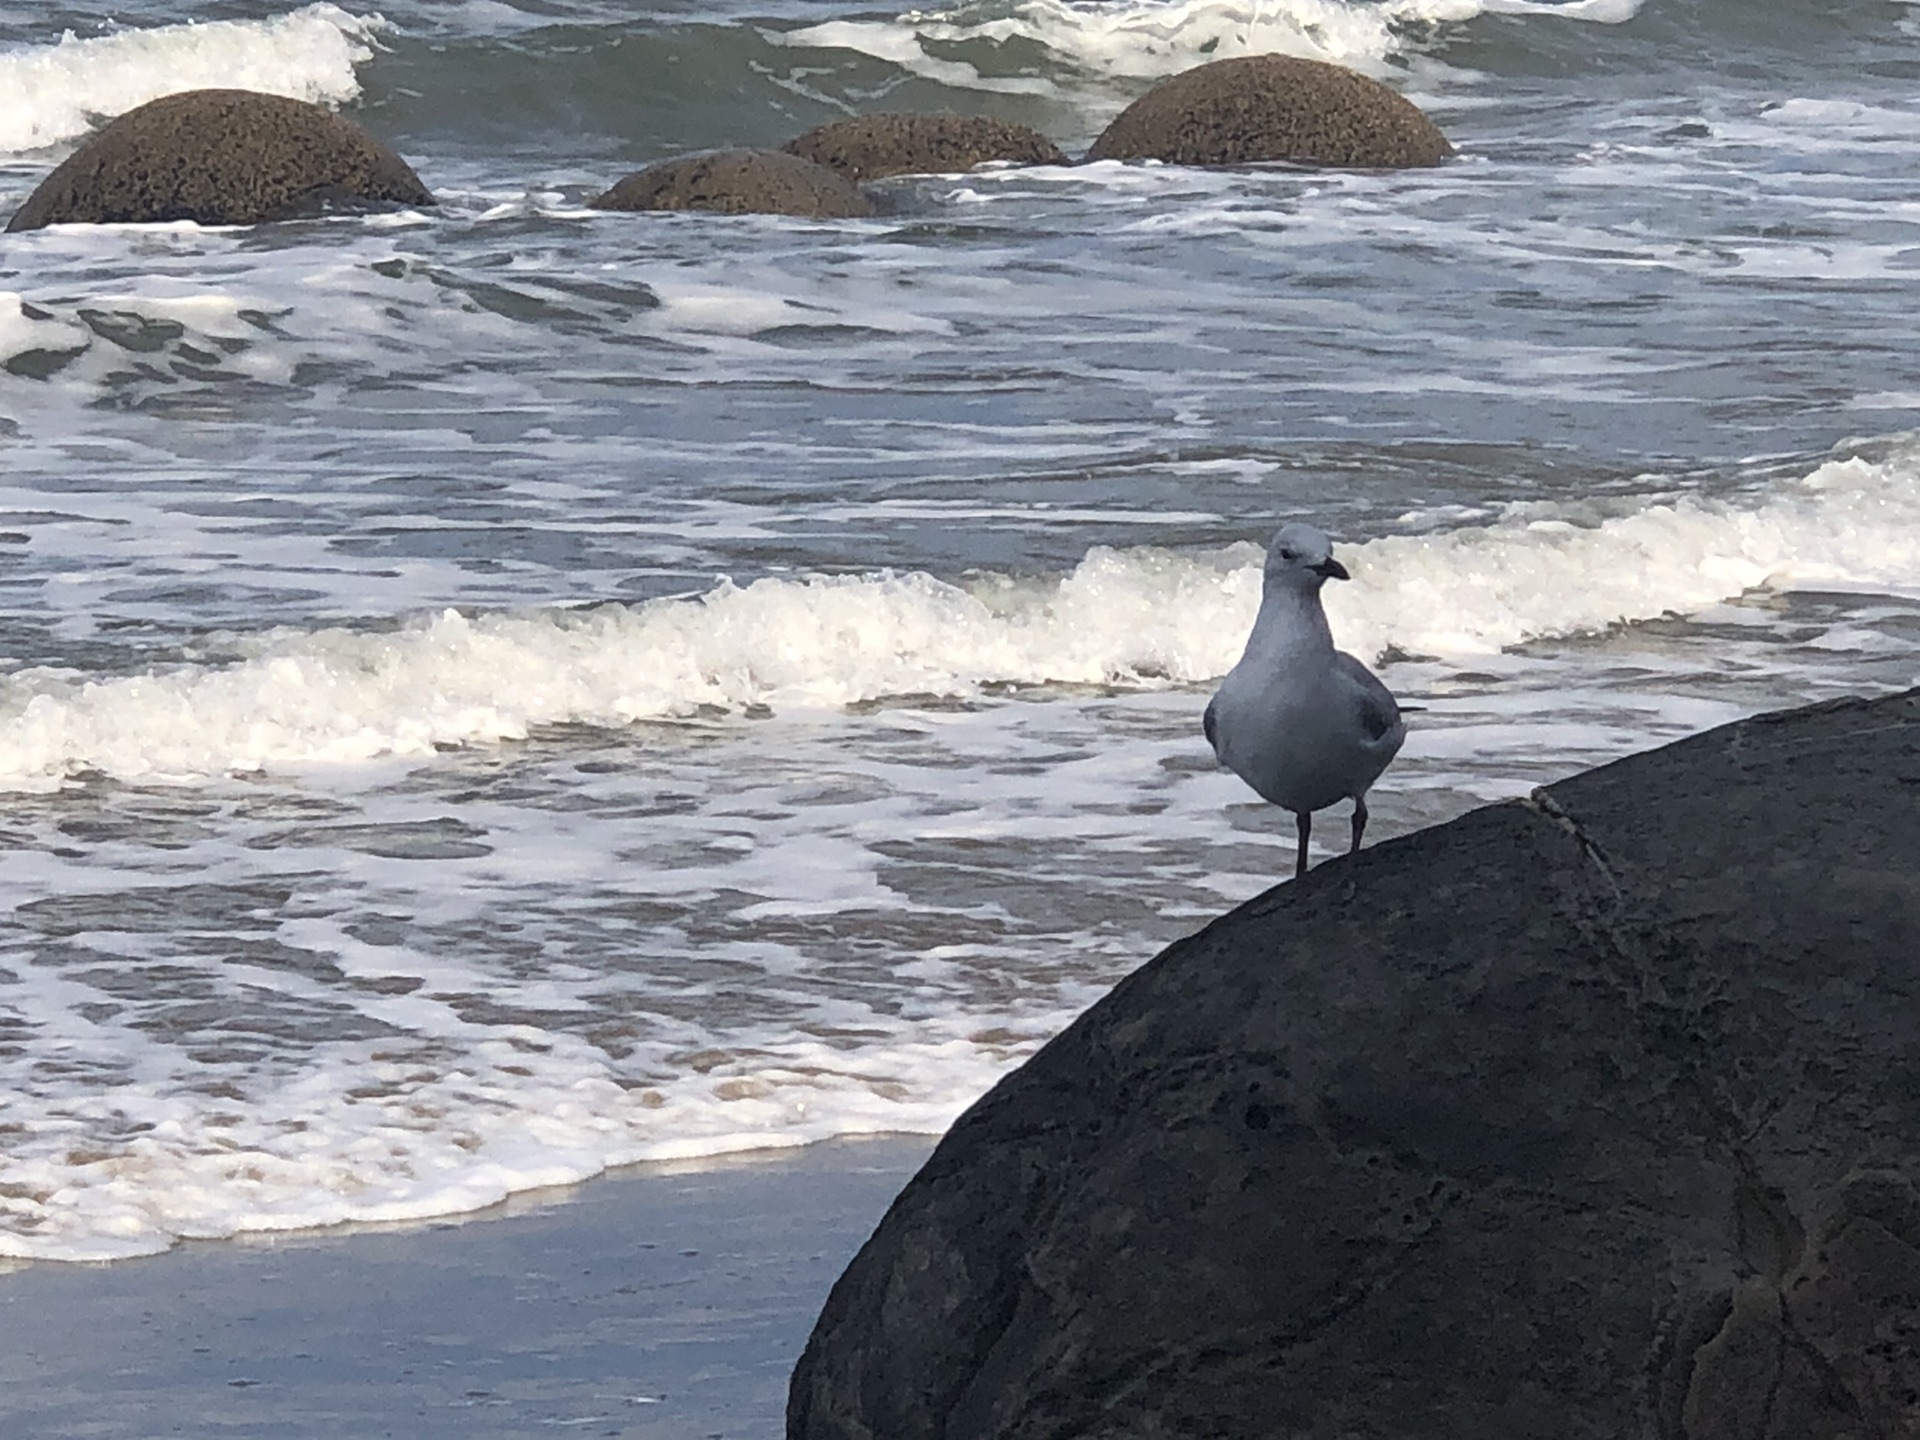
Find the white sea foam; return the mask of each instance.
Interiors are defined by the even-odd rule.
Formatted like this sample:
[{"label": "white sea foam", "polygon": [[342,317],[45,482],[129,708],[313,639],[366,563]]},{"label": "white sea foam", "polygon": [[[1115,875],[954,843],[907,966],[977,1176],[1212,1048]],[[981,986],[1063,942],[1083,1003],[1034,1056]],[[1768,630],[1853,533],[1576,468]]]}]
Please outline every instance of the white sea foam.
[{"label": "white sea foam", "polygon": [[[109,294],[88,297],[94,303],[48,309],[35,305],[17,291],[0,290],[0,362],[38,351],[73,357],[65,373],[92,386],[126,364],[129,338],[137,344],[170,327],[181,338],[213,347],[223,367],[243,370],[254,380],[283,379],[291,362],[256,352],[251,344],[261,332],[243,316],[249,309],[246,301],[219,291],[166,279],[156,279]],[[120,343],[99,344],[103,334],[119,335]],[[8,398],[17,398],[20,387],[14,386]]]},{"label": "white sea foam", "polygon": [[[289,823],[283,805],[342,793],[303,785],[228,788],[235,826],[198,830],[144,864],[137,845],[105,867],[63,843],[0,852],[16,926],[0,937],[9,1033],[28,1040],[0,1055],[0,1254],[93,1260],[163,1248],[177,1236],[458,1213],[531,1186],[568,1182],[628,1160],[695,1157],[881,1130],[932,1133],[1178,928],[1105,925],[1114,874],[1165,852],[1182,872],[1221,826],[1217,778],[1163,762],[1197,743],[1193,696],[1133,695],[1131,734],[1101,736],[1106,696],[936,712],[891,710],[796,736],[793,727],[753,727],[726,746],[675,746],[659,766],[618,744],[516,765],[515,797],[457,797],[437,784],[361,787],[335,823]],[[976,896],[921,891],[949,851],[975,865],[998,849],[1038,845],[1046,864]],[[367,853],[367,840],[444,822],[456,810],[470,852],[396,862]],[[1235,900],[1264,887],[1266,849],[1253,846],[1253,875],[1235,875],[1216,847],[1204,878]],[[1216,900],[1144,873],[1126,889],[1137,906],[1169,893],[1190,917]],[[179,1007],[182,980],[211,1006]]]},{"label": "white sea foam", "polygon": [[1546,15],[1604,24],[1622,24],[1634,18],[1643,6],[1645,0],[1483,0],[1478,9],[1486,13]]},{"label": "white sea foam", "polygon": [[836,20],[792,31],[783,37],[786,44],[848,49],[874,56],[946,85],[1005,92],[1050,92],[1056,87],[1042,76],[984,70],[951,52],[954,45],[1040,44],[1060,63],[1096,78],[1154,79],[1212,60],[1279,52],[1381,74],[1406,53],[1413,39],[1435,26],[1461,23],[1485,12],[1552,14],[1602,23],[1618,23],[1636,14],[1642,0],[1379,0],[1112,0],[1108,3],[1075,3],[1071,0],[1019,0],[1013,5],[966,5],[948,10],[908,12],[890,20]]},{"label": "white sea foam", "polygon": [[1423,537],[1389,537],[1363,547],[1355,571],[1366,583],[1338,588],[1328,604],[1337,632],[1352,648],[1374,652],[1390,647],[1443,654],[1486,652],[1541,637],[1599,631],[1617,623],[1698,612],[1749,590],[1858,590],[1913,594],[1920,585],[1920,457],[1908,451],[1883,461],[1841,459],[1739,504],[1687,497],[1651,504],[1593,525],[1572,523],[1563,505],[1512,506],[1502,523]]},{"label": "white sea foam", "polygon": [[357,16],[329,3],[316,3],[267,20],[194,22],[80,38],[69,32],[56,43],[0,51],[0,153],[17,153],[50,147],[86,134],[101,116],[113,117],[166,94],[203,87],[238,87],[322,103],[342,103],[359,94],[355,67],[372,57],[376,37],[388,24],[380,15]]},{"label": "white sea foam", "polygon": [[[654,1085],[618,1084],[602,1052],[586,1042],[519,1026],[473,1036],[458,1068],[434,1073],[374,1045],[338,1051],[291,1082],[236,1108],[164,1082],[122,1087],[90,1099],[10,1107],[16,1130],[0,1163],[0,1256],[91,1262],[154,1253],[184,1239],[345,1223],[407,1220],[479,1210],[521,1190],[576,1182],[622,1164],[792,1146],[837,1136],[888,1132],[938,1134],[1011,1063],[1004,1039],[976,1040],[963,1020],[921,1022],[914,1041],[847,1051],[801,1037],[763,1047],[749,1060],[706,1071],[679,1066]],[[76,1133],[97,1128],[134,1137],[99,1153],[73,1149]],[[1021,1053],[1072,1017],[1036,1016]]]},{"label": "white sea foam", "polygon": [[[15,840],[0,855],[16,926],[0,938],[14,1044],[0,1058],[0,1255],[91,1261],[160,1250],[176,1238],[460,1213],[532,1186],[566,1183],[628,1160],[688,1158],[881,1130],[933,1133],[1147,955],[1197,921],[1265,889],[1283,868],[1274,815],[1205,759],[1196,693],[1026,698],[954,709],[904,706],[816,726],[746,726],[725,745],[558,747],[499,766],[350,787],[240,785],[212,797],[133,792],[125,818],[162,822],[154,849],[134,839],[78,850],[68,803],[14,812]],[[1721,684],[1702,698],[1668,689],[1679,670],[1596,688],[1576,661],[1502,655],[1475,664],[1509,680],[1438,689],[1374,810],[1388,836],[1639,747],[1649,735],[1696,729],[1743,713]],[[469,852],[396,858],[381,845],[454,816]],[[1396,666],[1396,685],[1420,684],[1444,666]]]},{"label": "white sea foam", "polygon": [[[392,632],[280,630],[243,661],[110,678],[32,669],[13,674],[0,692],[0,784],[40,790],[87,769],[129,779],[181,781],[226,773],[432,754],[437,748],[523,737],[536,725],[571,722],[607,725],[686,715],[706,706],[818,711],[891,694],[972,692],[989,683],[1145,686],[1204,682],[1230,666],[1258,601],[1258,548],[1246,544],[1207,554],[1097,548],[1056,585],[956,585],[919,573],[724,582],[704,596],[579,610],[433,614]],[[1342,550],[1360,583],[1333,588],[1328,606],[1339,639],[1355,651],[1466,655],[1673,613],[1686,614],[1754,588],[1862,588],[1904,592],[1920,587],[1920,464],[1904,453],[1882,461],[1844,459],[1737,503],[1688,498],[1650,503],[1601,519],[1555,504],[1511,507],[1497,523],[1417,536],[1391,536]]]}]

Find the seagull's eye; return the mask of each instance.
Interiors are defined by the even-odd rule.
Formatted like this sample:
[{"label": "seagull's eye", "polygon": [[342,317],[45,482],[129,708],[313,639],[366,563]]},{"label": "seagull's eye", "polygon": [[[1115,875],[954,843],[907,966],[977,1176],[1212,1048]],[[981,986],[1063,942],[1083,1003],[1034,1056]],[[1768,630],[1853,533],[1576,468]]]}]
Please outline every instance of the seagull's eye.
[{"label": "seagull's eye", "polygon": [[1297,555],[1295,551],[1289,548],[1282,548],[1279,553],[1282,560],[1290,562],[1296,559]]}]

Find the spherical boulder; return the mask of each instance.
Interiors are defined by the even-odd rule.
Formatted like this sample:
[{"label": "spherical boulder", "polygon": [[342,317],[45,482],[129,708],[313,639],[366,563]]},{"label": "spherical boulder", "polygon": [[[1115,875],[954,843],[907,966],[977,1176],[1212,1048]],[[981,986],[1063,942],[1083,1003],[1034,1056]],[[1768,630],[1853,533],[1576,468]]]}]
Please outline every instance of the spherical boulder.
[{"label": "spherical boulder", "polygon": [[1383,84],[1336,65],[1281,55],[1264,55],[1211,62],[1171,78],[1134,102],[1107,127],[1088,152],[1088,160],[1154,159],[1177,164],[1226,166],[1276,162],[1335,167],[1396,168],[1439,165],[1454,152],[1444,134],[1416,106]]},{"label": "spherical boulder", "polygon": [[787,1440],[1092,1440],[1096,1437],[1341,1437],[1345,1440],[1837,1440],[1920,1436],[1920,736],[1920,690],[1747,719],[1345,857],[1256,898],[1137,970],[959,1119],[835,1286],[791,1379]]},{"label": "spherical boulder", "polygon": [[206,225],[248,225],[321,213],[330,209],[434,204],[433,197],[407,163],[356,125],[318,105],[276,95],[233,89],[207,89],[172,94],[127,111],[89,138],[43,181],[11,219],[8,231],[23,231],[59,223],[146,223],[189,220]]},{"label": "spherical boulder", "polygon": [[663,161],[628,176],[589,203],[595,209],[623,211],[694,210],[731,214],[774,214],[819,218],[854,218],[872,215],[873,207],[851,182],[828,168],[784,152],[738,148]]},{"label": "spherical boulder", "polygon": [[1065,164],[1068,158],[1047,138],[1029,127],[984,117],[943,114],[877,113],[831,122],[790,141],[783,150],[832,169],[855,182],[906,174],[942,174],[963,172],[983,163]]}]

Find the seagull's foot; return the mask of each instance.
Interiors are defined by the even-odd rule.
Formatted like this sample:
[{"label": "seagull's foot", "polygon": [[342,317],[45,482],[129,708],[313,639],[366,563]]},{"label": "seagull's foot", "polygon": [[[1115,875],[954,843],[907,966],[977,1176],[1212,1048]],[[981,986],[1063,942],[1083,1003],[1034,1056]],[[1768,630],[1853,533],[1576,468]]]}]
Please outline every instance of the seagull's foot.
[{"label": "seagull's foot", "polygon": [[1351,822],[1351,837],[1349,853],[1353,853],[1360,848],[1363,834],[1368,820],[1368,812],[1364,795],[1356,796]]}]

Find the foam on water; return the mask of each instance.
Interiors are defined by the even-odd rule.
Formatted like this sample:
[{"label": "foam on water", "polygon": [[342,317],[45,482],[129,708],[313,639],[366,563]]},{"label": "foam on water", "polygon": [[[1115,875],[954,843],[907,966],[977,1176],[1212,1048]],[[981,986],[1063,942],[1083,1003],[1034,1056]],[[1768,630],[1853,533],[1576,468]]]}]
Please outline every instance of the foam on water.
[{"label": "foam on water", "polygon": [[[42,790],[88,770],[126,779],[181,781],[228,773],[357,762],[526,736],[533,727],[568,722],[612,726],[720,709],[826,710],[893,694],[970,694],[989,684],[1186,685],[1220,675],[1233,662],[1258,600],[1259,549],[1245,544],[1205,554],[1098,547],[1058,583],[1025,586],[989,577],[961,586],[918,572],[724,582],[703,596],[569,611],[439,612],[389,632],[283,630],[244,642],[255,652],[240,662],[107,678],[35,667],[11,675],[0,692],[0,784]],[[1920,586],[1920,465],[1911,451],[1880,460],[1842,459],[1734,503],[1691,497],[1612,502],[1608,512],[1566,503],[1511,505],[1495,524],[1375,540],[1342,550],[1361,583],[1331,590],[1328,607],[1340,641],[1363,654],[1486,655],[1525,641],[1702,609],[1752,589],[1851,588],[1906,593]]]},{"label": "foam on water", "polygon": [[163,95],[204,87],[240,87],[321,103],[341,104],[360,93],[355,68],[373,57],[376,37],[388,24],[378,13],[359,17],[324,1],[267,20],[209,21],[129,30],[82,39],[69,32],[54,44],[16,48],[0,54],[0,154],[41,150],[85,135],[102,116],[116,116]]},{"label": "foam on water", "polygon": [[[1261,892],[1288,868],[1278,816],[1212,763],[1199,734],[1199,692],[1139,691],[998,699],[627,736],[578,734],[510,754],[465,751],[420,771],[164,790],[107,786],[13,805],[0,848],[0,882],[14,902],[0,929],[0,1255],[75,1260],[148,1253],[184,1237],[455,1213],[635,1159],[687,1157],[884,1130],[934,1132],[1128,970],[1221,907]],[[1383,839],[1765,704],[1860,688],[1860,660],[1780,642],[1818,613],[1789,603],[1712,607],[1723,634],[1670,651],[1631,636],[1606,665],[1584,648],[1393,664],[1389,680],[1426,707],[1373,810]],[[1890,650],[1920,622],[1920,607],[1892,601],[1852,605],[1824,637],[1855,652]],[[1744,691],[1713,671],[1727,663],[1755,677]],[[1781,668],[1828,675],[1783,691]]]},{"label": "foam on water", "polygon": [[[1186,921],[1174,917],[1145,940],[1128,857],[1160,847],[1179,871],[1196,870],[1197,838],[1219,830],[1219,787],[1162,762],[1195,746],[1192,696],[1148,696],[1120,744],[1093,745],[1100,719],[1085,706],[1031,703],[964,712],[890,712],[827,728],[756,726],[722,744],[670,744],[654,758],[628,747],[564,747],[420,788],[411,777],[354,790],[236,785],[213,797],[120,793],[154,827],[81,856],[61,838],[91,807],[63,800],[19,821],[0,853],[0,882],[16,901],[1,931],[0,1254],[96,1260],[164,1248],[177,1236],[462,1212],[523,1188],[577,1179],[630,1159],[685,1157],[882,1130],[932,1132]],[[1007,871],[990,895],[953,895],[949,855]]]},{"label": "foam on water", "polygon": [[[941,1132],[1004,1068],[1004,1050],[972,1042],[962,1026],[935,1021],[907,1045],[872,1044],[853,1054],[804,1037],[764,1046],[752,1063],[709,1074],[680,1067],[651,1086],[620,1082],[595,1046],[521,1025],[473,1035],[459,1067],[437,1071],[379,1044],[344,1048],[324,1065],[241,1106],[209,1105],[207,1095],[179,1091],[158,1074],[67,1107],[28,1144],[10,1144],[0,1196],[0,1257],[98,1261],[156,1252],[177,1240],[358,1222],[401,1221],[477,1210],[524,1189],[573,1183],[623,1164],[792,1146],[848,1134]],[[71,1138],[91,1125],[132,1138],[110,1151],[73,1147]],[[1071,1014],[1037,1019],[1038,1033],[1059,1029]],[[424,1007],[403,999],[391,1003],[397,1013]]]},{"label": "foam on water", "polygon": [[1477,7],[1478,13],[1536,15],[1578,20],[1603,24],[1622,24],[1634,18],[1643,6],[1645,0],[1483,0]]},{"label": "foam on water", "polygon": [[1920,584],[1920,456],[1909,450],[1877,462],[1857,457],[1829,462],[1802,479],[1777,485],[1740,503],[1682,497],[1638,507],[1595,523],[1578,523],[1578,508],[1557,503],[1513,505],[1502,523],[1426,537],[1388,537],[1361,548],[1366,584],[1338,590],[1328,606],[1338,634],[1356,649],[1377,652],[1389,648],[1445,654],[1491,651],[1535,638],[1598,631],[1619,623],[1693,613],[1750,590],[1864,590],[1911,595]]},{"label": "foam on water", "polygon": [[1211,60],[1269,53],[1289,54],[1383,75],[1405,56],[1416,39],[1437,26],[1460,24],[1482,13],[1548,14],[1603,23],[1620,23],[1638,12],[1641,0],[1381,0],[1114,0],[1109,3],[1074,3],[1070,0],[1015,0],[1014,4],[984,3],[937,11],[910,11],[891,20],[833,20],[787,33],[785,44],[849,49],[891,62],[917,74],[950,86],[1015,93],[1050,93],[1057,87],[1040,75],[1005,72],[986,62],[986,52],[956,57],[955,46],[988,47],[987,54],[1006,46],[1039,45],[1062,64],[1093,78],[1158,79]]}]

